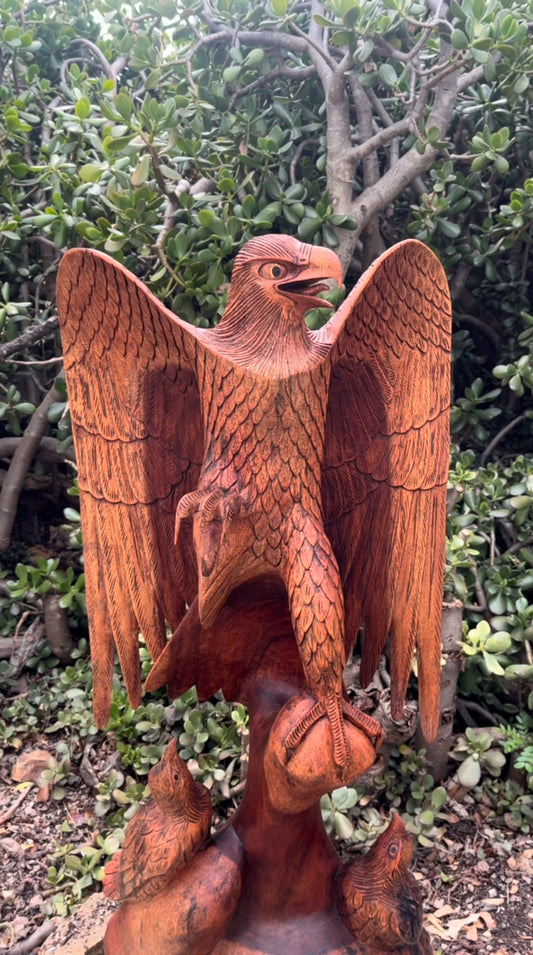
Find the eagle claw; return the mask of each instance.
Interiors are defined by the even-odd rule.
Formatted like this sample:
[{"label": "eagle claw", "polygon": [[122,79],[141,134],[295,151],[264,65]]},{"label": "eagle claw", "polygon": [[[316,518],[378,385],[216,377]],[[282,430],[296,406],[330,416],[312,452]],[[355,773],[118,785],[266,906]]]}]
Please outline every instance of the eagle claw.
[{"label": "eagle claw", "polygon": [[219,489],[208,491],[198,489],[180,498],[176,511],[175,534],[175,543],[177,543],[182,520],[189,518],[197,518],[203,526],[216,522],[221,522],[223,526],[227,521],[233,521],[241,512],[242,502],[241,496],[234,492],[230,492]]},{"label": "eagle claw", "polygon": [[382,726],[374,719],[345,700],[336,696],[326,701],[319,700],[290,732],[286,740],[285,745],[288,751],[295,750],[305,735],[323,716],[327,717],[330,723],[333,739],[334,757],[336,764],[340,767],[345,767],[348,763],[348,751],[343,716],[353,725],[367,736],[376,750],[380,746],[383,736]]}]

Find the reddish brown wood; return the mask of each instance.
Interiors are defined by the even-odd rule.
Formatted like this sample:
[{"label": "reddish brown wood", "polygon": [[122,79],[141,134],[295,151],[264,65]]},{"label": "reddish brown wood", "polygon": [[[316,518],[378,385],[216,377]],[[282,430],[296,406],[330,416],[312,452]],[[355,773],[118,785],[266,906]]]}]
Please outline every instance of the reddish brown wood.
[{"label": "reddish brown wood", "polygon": [[428,944],[422,933],[422,898],[417,883],[409,869],[413,854],[412,841],[401,818],[395,814],[388,828],[377,840],[366,855],[356,859],[337,871],[335,882],[335,893],[339,911],[349,931],[361,941],[387,951],[392,951],[403,945],[407,946],[415,944],[422,937],[421,947]]},{"label": "reddish brown wood", "polygon": [[[417,241],[405,241],[384,254],[367,272],[332,319],[318,332],[309,331],[304,316],[331,279],[341,283],[341,267],[334,253],[282,236],[266,236],[250,241],[237,256],[226,311],[216,329],[200,329],[181,321],[161,306],[137,279],[104,254],[74,249],[63,258],[58,279],[58,302],[79,472],[94,680],[94,709],[99,726],[107,722],[116,646],[132,706],[141,695],[137,634],[141,630],[156,662],[148,683],[177,693],[196,683],[202,698],[219,689],[251,706],[255,753],[245,797],[232,828],[243,848],[242,891],[235,888],[235,912],[222,951],[253,934],[252,951],[294,950],[302,918],[325,925],[331,952],[341,931],[339,951],[363,952],[362,941],[343,949],[347,930],[332,903],[332,878],[337,864],[319,822],[318,796],[365,770],[380,739],[381,726],[346,700],[341,674],[357,633],[363,624],[362,681],[369,682],[389,636],[393,716],[401,715],[413,652],[417,650],[422,726],[429,740],[437,731],[440,670],[440,624],[448,437],[450,309],[445,275],[432,253]],[[149,903],[133,900],[123,904],[118,922],[157,931],[160,896],[187,909],[183,888],[217,843],[197,854]],[[309,890],[291,864],[300,844],[307,846],[316,879]],[[175,632],[166,644],[165,619]],[[266,942],[265,924],[279,940]],[[108,952],[122,952],[109,940]]]},{"label": "reddish brown wood", "polygon": [[200,851],[176,879],[147,902],[126,900],[109,920],[104,940],[105,955],[157,955],[208,955],[223,935],[232,919],[239,900],[242,881],[242,846],[233,831],[220,834],[217,842]]},{"label": "reddish brown wood", "polygon": [[[335,883],[345,871],[322,825],[318,796],[342,784],[342,769],[334,762],[330,723],[323,717],[314,725],[290,758],[282,746],[285,736],[299,719],[298,708],[307,704],[302,672],[292,633],[272,637],[268,610],[264,609],[265,627],[255,618],[257,646],[254,672],[246,678],[239,694],[250,711],[250,748],[248,777],[243,802],[222,833],[215,835],[212,847],[200,851],[182,879],[175,879],[170,890],[155,897],[156,907],[129,903],[121,907],[111,921],[106,937],[105,955],[126,955],[156,951],[166,955],[211,951],[217,955],[249,955],[254,952],[275,955],[383,955],[392,948],[370,943],[356,939],[343,919],[337,899],[343,900]],[[212,877],[222,877],[222,889],[233,879],[234,891],[230,906],[224,894],[226,919],[213,919],[209,941],[213,948],[203,949],[205,939],[187,913],[208,910],[219,884],[190,878],[210,850],[227,847],[228,841],[235,853],[240,848],[240,857],[218,859]],[[367,737],[354,726],[346,726],[351,771],[355,777],[373,762],[375,753]],[[425,938],[414,938],[411,945],[398,938],[397,955],[431,955]],[[167,905],[175,927],[174,913],[179,912],[180,931],[175,937],[165,928],[161,941],[161,919]],[[248,614],[255,615],[243,598],[236,597],[232,609],[244,627]],[[181,644],[176,641],[174,662],[177,666],[190,655],[186,638]],[[387,914],[393,916],[394,892],[389,892]],[[377,878],[370,866],[369,892],[375,889]],[[223,626],[220,635],[223,644],[230,632]],[[374,906],[373,915],[383,913],[385,906]],[[388,862],[379,850],[384,871]]]},{"label": "reddish brown wood", "polygon": [[159,893],[194,857],[209,834],[212,815],[212,807],[209,791],[193,779],[186,765],[177,752],[177,738],[173,737],[161,761],[149,772],[149,781],[152,798],[134,817],[127,829],[124,845],[106,866],[103,884],[107,898],[123,901],[148,899]]}]

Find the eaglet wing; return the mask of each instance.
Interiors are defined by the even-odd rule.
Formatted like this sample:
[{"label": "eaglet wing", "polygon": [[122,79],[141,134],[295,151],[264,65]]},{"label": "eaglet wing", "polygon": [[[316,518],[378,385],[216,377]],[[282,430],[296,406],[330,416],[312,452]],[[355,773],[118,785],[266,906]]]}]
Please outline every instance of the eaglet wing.
[{"label": "eaglet wing", "polygon": [[388,636],[390,640],[392,711],[395,718],[401,715],[414,649],[417,653],[422,725],[428,740],[437,732],[440,677],[440,631],[445,540],[446,490],[449,451],[450,355],[451,313],[447,280],[440,264],[432,252],[416,240],[406,240],[382,255],[366,272],[331,321],[315,335],[318,342],[330,344],[331,382],[327,417],[323,488],[324,523],[340,565],[346,602],[346,636],[348,653],[361,624],[364,628],[361,675],[364,686],[371,680]]},{"label": "eaglet wing", "polygon": [[87,600],[93,665],[94,711],[99,726],[108,721],[115,649],[116,645],[132,707],[139,705],[141,692],[138,635],[142,631],[153,659],[157,657],[165,645],[165,619],[175,628],[183,615],[185,600],[190,601],[197,589],[190,568],[196,567],[192,549],[181,558],[173,542],[175,512],[180,496],[196,488],[203,452],[203,429],[195,370],[198,345],[194,328],[176,318],[160,304],[134,276],[106,255],[89,250],[71,250],[63,257],[58,274],[57,297],[63,342],[66,376],[78,466],[85,555]]}]

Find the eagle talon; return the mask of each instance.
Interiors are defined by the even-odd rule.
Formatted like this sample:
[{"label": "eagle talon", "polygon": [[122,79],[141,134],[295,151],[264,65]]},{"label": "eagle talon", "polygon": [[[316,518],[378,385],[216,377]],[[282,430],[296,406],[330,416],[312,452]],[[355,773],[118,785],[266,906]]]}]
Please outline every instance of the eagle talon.
[{"label": "eagle talon", "polygon": [[348,750],[346,736],[343,721],[343,716],[353,725],[366,735],[375,750],[379,747],[383,738],[383,731],[381,725],[374,719],[344,700],[336,698],[326,702],[317,701],[295,727],[291,731],[285,741],[285,748],[288,758],[292,755],[306,734],[322,717],[326,716],[330,724],[333,738],[334,756],[335,762],[340,768],[344,768],[348,762]]},{"label": "eagle talon", "polygon": [[175,531],[175,543],[177,543],[181,522],[189,518],[198,518],[203,526],[219,521],[224,525],[226,521],[232,521],[240,514],[242,499],[238,494],[218,489],[209,492],[199,488],[195,491],[183,496],[179,502],[176,510]]},{"label": "eagle talon", "polygon": [[178,503],[176,510],[174,534],[174,544],[177,545],[182,521],[194,516],[201,506],[202,501],[206,493],[198,489],[183,496]]},{"label": "eagle talon", "polygon": [[349,722],[365,733],[376,750],[380,746],[383,739],[384,733],[380,723],[356,707],[344,700],[342,706],[343,713]]}]

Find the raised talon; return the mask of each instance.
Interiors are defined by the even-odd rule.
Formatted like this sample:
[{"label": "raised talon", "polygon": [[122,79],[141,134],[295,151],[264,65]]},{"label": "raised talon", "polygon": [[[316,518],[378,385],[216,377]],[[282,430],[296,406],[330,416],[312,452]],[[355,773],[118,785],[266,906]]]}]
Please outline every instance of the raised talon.
[{"label": "raised talon", "polygon": [[194,516],[201,504],[202,500],[205,496],[205,491],[198,489],[183,496],[180,500],[177,506],[176,512],[174,536],[174,543],[177,544],[182,520]]},{"label": "raised talon", "polygon": [[223,520],[226,508],[224,507],[225,501],[225,497],[224,493],[218,489],[207,494],[201,502],[198,509],[202,521],[206,523],[216,520]]},{"label": "raised talon", "polygon": [[183,496],[179,502],[176,511],[175,534],[175,542],[177,542],[181,521],[199,514],[202,522],[206,524],[217,520],[223,523],[227,520],[232,521],[237,517],[241,509],[242,501],[241,496],[234,492],[225,492],[219,489],[209,492],[202,489],[198,489]]}]

